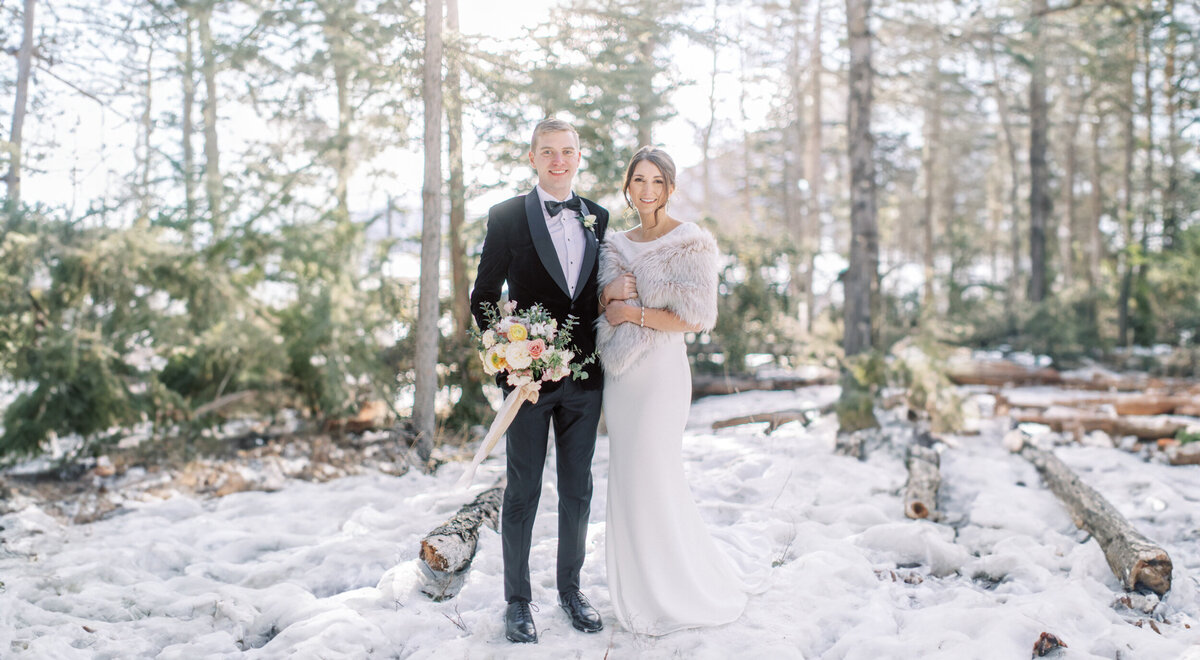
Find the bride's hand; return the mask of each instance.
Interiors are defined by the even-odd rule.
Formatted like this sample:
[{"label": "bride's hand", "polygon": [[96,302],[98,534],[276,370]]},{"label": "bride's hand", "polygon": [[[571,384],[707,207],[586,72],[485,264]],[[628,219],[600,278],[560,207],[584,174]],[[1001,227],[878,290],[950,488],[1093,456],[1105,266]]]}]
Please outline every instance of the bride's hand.
[{"label": "bride's hand", "polygon": [[633,299],[638,297],[636,285],[636,277],[631,273],[624,273],[616,278],[605,287],[604,292],[604,296],[609,302],[613,301]]},{"label": "bride's hand", "polygon": [[622,300],[613,300],[605,309],[604,313],[606,319],[610,325],[614,327],[626,322],[631,322],[640,315],[640,310],[635,306],[627,303]]}]

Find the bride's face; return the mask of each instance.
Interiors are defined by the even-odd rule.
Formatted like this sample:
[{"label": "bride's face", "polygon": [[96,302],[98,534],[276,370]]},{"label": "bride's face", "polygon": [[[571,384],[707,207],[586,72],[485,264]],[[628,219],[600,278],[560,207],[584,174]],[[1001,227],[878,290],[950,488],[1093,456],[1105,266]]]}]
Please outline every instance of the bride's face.
[{"label": "bride's face", "polygon": [[642,160],[635,167],[629,185],[629,195],[636,210],[640,213],[650,214],[665,205],[669,196],[673,193],[673,189],[668,187],[659,168],[648,160]]}]

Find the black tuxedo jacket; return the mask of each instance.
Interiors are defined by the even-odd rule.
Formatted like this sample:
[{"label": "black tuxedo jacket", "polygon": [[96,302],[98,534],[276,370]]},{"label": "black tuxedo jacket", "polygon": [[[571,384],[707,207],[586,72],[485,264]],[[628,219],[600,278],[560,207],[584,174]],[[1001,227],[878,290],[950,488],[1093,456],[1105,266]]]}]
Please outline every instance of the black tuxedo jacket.
[{"label": "black tuxedo jacket", "polygon": [[[584,229],[585,241],[583,261],[574,297],[569,294],[566,276],[563,272],[549,232],[536,190],[493,206],[489,211],[488,224],[471,301],[472,314],[481,329],[487,329],[482,303],[498,303],[503,285],[507,282],[509,299],[517,302],[518,310],[540,302],[558,322],[561,328],[568,315],[576,316],[577,323],[572,330],[572,348],[578,361],[595,352],[594,323],[598,314],[598,296],[597,283],[599,242],[603,239],[609,218],[607,210],[590,200],[583,198],[583,215],[596,215],[594,229]],[[597,359],[585,369],[590,376],[579,384],[586,389],[597,389],[603,386],[602,372]],[[506,374],[497,375],[497,383],[507,390]],[[543,384],[543,391],[553,391],[561,382]]]}]

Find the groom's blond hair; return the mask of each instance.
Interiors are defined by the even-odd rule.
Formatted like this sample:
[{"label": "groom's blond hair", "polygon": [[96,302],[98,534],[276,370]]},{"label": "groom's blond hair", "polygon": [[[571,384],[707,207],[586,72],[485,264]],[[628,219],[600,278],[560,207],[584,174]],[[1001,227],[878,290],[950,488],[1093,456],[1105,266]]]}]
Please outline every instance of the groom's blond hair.
[{"label": "groom's blond hair", "polygon": [[579,144],[579,137],[577,132],[571,124],[563,120],[551,117],[541,120],[535,127],[531,140],[531,152],[535,150],[538,139],[542,134],[553,132],[568,132],[574,136],[577,148]]}]

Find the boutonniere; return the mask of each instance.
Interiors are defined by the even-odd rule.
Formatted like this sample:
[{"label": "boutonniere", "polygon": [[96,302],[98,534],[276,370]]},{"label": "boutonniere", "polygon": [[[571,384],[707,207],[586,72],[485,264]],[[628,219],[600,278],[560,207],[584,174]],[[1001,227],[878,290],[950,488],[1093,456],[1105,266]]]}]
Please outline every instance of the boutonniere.
[{"label": "boutonniere", "polygon": [[594,231],[595,226],[596,222],[596,216],[591,214],[582,217],[581,222],[584,228],[588,230]]}]

